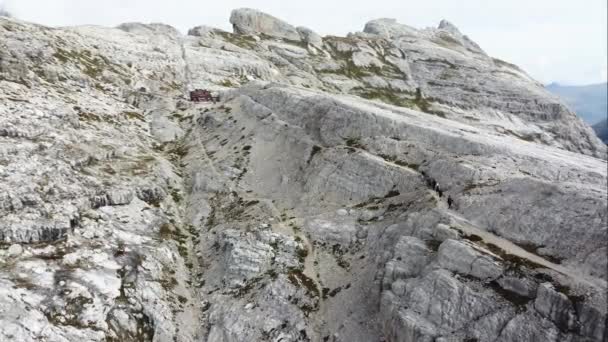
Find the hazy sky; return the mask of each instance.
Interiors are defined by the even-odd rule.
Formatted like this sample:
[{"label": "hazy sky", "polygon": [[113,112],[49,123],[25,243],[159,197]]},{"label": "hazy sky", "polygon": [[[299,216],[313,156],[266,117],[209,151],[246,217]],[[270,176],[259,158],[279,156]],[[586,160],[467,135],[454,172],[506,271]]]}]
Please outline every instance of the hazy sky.
[{"label": "hazy sky", "polygon": [[92,24],[111,26],[130,21],[151,22],[162,22],[175,26],[183,32],[196,25],[207,25],[230,30],[228,20],[231,9],[241,7],[256,8],[281,18],[292,24],[306,26],[322,34],[342,35],[354,31],[360,31],[368,20],[383,17],[396,18],[399,22],[420,28],[437,25],[443,17],[452,22],[491,55],[519,65],[541,82],[548,83],[554,81],[566,84],[583,84],[605,82],[607,77],[607,0],[410,0],[382,0],[364,1],[342,0],[326,1],[312,0],[304,1],[266,0],[249,1],[237,0],[169,0],[165,1],[153,0],[0,0],[0,6],[4,6],[17,17],[26,20],[53,26]]}]

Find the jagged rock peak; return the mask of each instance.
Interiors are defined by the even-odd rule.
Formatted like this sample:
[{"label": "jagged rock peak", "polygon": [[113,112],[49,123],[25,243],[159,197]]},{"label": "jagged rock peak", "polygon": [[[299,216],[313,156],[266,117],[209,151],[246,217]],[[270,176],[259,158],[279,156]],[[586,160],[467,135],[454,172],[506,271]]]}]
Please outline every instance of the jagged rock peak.
[{"label": "jagged rock peak", "polygon": [[295,27],[284,21],[275,17],[255,9],[245,8],[240,8],[232,11],[230,18],[230,23],[233,25],[234,33],[241,34],[249,34],[262,33],[270,36],[298,41],[300,40],[300,34]]},{"label": "jagged rock peak", "polygon": [[447,31],[455,35],[462,36],[461,32],[460,31],[455,25],[448,21],[444,19],[442,19],[438,27],[438,29]]},{"label": "jagged rock peak", "polygon": [[417,34],[418,30],[410,26],[398,23],[396,19],[390,18],[380,18],[368,22],[365,26],[363,32],[371,34],[374,34],[389,38],[406,35],[413,35]]},{"label": "jagged rock peak", "polygon": [[460,30],[452,23],[445,19],[443,19],[438,26],[437,30],[440,32],[447,32],[451,34],[455,39],[459,40],[462,45],[469,50],[481,54],[486,55],[486,53],[482,50],[478,44],[473,41],[467,36],[462,34]]},{"label": "jagged rock peak", "polygon": [[442,20],[437,28],[419,30],[407,25],[399,23],[394,19],[384,18],[369,21],[365,26],[363,32],[365,33],[378,35],[390,39],[402,36],[412,36],[433,41],[437,43],[438,39],[440,45],[445,46],[445,41],[461,46],[461,50],[465,51],[467,50],[474,53],[487,56],[485,52],[473,41],[465,35],[464,36],[455,25],[446,20]]}]

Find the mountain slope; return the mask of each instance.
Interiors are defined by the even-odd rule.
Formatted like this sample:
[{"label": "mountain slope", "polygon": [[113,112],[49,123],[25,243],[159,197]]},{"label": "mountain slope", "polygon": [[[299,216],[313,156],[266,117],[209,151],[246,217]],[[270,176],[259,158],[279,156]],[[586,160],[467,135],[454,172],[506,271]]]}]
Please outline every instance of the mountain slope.
[{"label": "mountain slope", "polygon": [[608,83],[604,83],[584,86],[564,86],[554,83],[545,87],[551,92],[559,96],[586,122],[591,125],[595,124],[606,118],[608,114]]},{"label": "mountain slope", "polygon": [[[9,19],[0,19],[0,241],[0,340],[99,341],[392,341],[475,340],[481,341],[564,340],[601,341],[606,337],[607,198],[606,163],[606,148],[562,103],[515,66],[488,57],[481,48],[445,20],[437,29],[417,30],[384,18],[366,24],[365,31],[344,37],[324,37],[253,10],[238,10],[230,17],[236,34],[198,26],[186,37],[167,25],[127,23],[116,28],[84,27],[54,29]],[[188,89],[207,87],[220,94],[220,104],[186,102]]]},{"label": "mountain slope", "polygon": [[605,120],[599,122],[592,126],[598,136],[603,142],[608,144],[608,124],[607,119],[603,119]]}]

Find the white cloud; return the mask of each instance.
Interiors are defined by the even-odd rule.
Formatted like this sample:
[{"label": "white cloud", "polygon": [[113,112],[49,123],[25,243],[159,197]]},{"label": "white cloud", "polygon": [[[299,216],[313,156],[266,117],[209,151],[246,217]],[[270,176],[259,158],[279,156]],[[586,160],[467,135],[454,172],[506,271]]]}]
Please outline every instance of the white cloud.
[{"label": "white cloud", "polygon": [[[367,20],[382,17],[393,17],[404,23],[418,27],[435,26],[443,18],[450,20],[492,55],[519,65],[542,82],[591,83],[606,81],[607,38],[607,0],[521,0],[499,1],[475,0],[436,0],[430,1],[408,0],[377,0],[370,2],[354,2],[350,0],[291,2],[276,0],[233,0],[211,1],[189,0],[1,0],[14,15],[23,19],[54,26],[61,25],[93,24],[113,26],[126,21],[161,22],[173,25],[184,32],[189,28],[201,24],[229,29],[228,17],[231,9],[241,7],[257,8],[281,18],[295,25],[305,25],[323,34],[334,34],[343,35],[350,31],[360,31]],[[540,55],[543,61],[539,63]]]}]

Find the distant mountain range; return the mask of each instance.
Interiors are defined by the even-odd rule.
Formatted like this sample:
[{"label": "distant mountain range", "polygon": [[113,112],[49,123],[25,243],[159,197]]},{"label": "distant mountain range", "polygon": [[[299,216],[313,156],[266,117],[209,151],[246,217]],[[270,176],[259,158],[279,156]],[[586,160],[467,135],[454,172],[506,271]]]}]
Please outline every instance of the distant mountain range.
[{"label": "distant mountain range", "polygon": [[607,83],[596,84],[580,86],[564,86],[557,83],[552,83],[546,86],[546,89],[559,96],[586,122],[592,126],[607,118],[608,106]]}]

